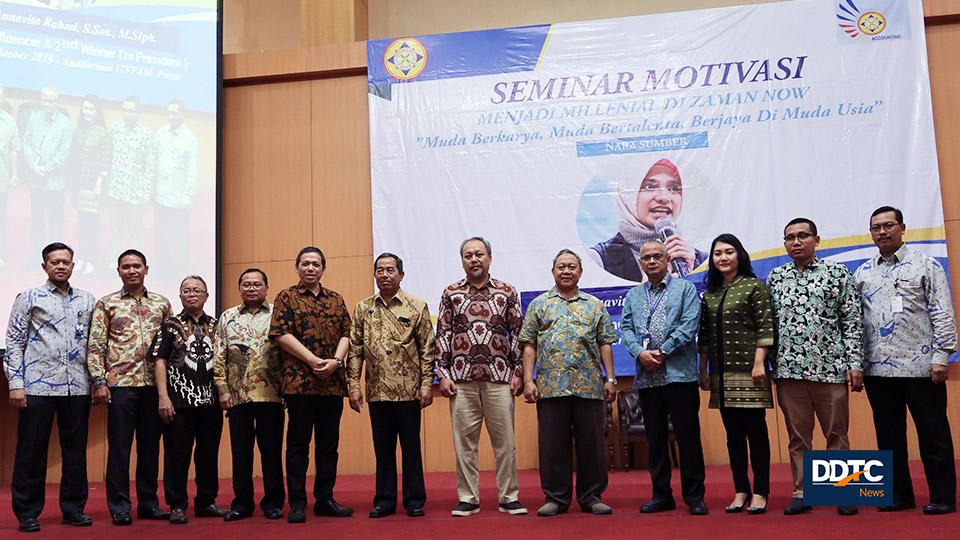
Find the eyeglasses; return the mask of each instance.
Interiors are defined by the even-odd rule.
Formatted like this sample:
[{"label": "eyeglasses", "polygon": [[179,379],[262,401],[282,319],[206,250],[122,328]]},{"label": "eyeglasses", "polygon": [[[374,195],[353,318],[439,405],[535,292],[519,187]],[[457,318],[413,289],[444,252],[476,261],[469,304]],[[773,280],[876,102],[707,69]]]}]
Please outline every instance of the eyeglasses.
[{"label": "eyeglasses", "polygon": [[788,235],[783,237],[784,243],[792,243],[796,240],[805,241],[815,236],[814,234],[806,232],[802,232],[794,235]]},{"label": "eyeglasses", "polygon": [[644,255],[640,257],[641,262],[660,261],[666,256],[662,253],[654,253],[650,254]]},{"label": "eyeglasses", "polygon": [[192,295],[199,296],[207,293],[206,289],[194,288],[188,289],[181,289],[180,294],[186,296]]},{"label": "eyeglasses", "polygon": [[869,228],[870,232],[875,233],[882,231],[889,232],[900,225],[899,223],[891,222],[887,222],[882,224],[871,225]]},{"label": "eyeglasses", "polygon": [[242,283],[239,287],[243,290],[258,290],[264,287],[264,283]]}]

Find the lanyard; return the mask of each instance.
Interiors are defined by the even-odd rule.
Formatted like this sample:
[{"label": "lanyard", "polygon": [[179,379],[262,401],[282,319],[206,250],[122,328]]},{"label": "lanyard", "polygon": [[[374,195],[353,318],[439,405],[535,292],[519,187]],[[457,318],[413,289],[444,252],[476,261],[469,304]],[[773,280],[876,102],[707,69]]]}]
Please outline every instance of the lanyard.
[{"label": "lanyard", "polygon": [[648,310],[648,314],[646,326],[648,335],[651,332],[649,327],[652,317],[656,310],[659,304],[666,294],[666,286],[659,294],[656,298],[655,302],[651,303],[651,297],[650,292],[651,288],[649,284],[645,290]]}]

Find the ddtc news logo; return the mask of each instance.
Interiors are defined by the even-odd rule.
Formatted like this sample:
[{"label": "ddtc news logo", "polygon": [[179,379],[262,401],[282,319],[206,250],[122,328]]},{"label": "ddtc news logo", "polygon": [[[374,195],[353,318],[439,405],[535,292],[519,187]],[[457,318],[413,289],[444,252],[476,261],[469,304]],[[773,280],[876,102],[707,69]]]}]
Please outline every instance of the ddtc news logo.
[{"label": "ddtc news logo", "polygon": [[832,505],[865,506],[884,506],[893,504],[892,479],[892,452],[888,450],[880,451],[839,450],[835,451],[805,451],[803,468],[804,482],[804,504],[809,506]]}]

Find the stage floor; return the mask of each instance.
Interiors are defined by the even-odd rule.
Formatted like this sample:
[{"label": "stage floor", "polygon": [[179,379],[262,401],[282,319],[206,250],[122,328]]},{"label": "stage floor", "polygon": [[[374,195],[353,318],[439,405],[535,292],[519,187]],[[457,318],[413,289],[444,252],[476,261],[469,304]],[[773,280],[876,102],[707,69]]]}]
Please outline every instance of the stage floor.
[{"label": "stage floor", "polygon": [[[91,483],[87,512],[95,522],[91,528],[74,528],[60,523],[56,484],[47,485],[47,505],[40,519],[42,530],[29,538],[169,538],[171,534],[184,538],[262,538],[269,536],[288,538],[452,538],[458,540],[470,538],[669,538],[673,539],[760,538],[865,538],[960,539],[960,514],[925,516],[919,510],[881,514],[873,508],[862,508],[858,516],[842,517],[830,506],[797,516],[783,516],[782,511],[790,496],[790,471],[786,463],[772,466],[772,494],[766,515],[724,514],[723,509],[732,499],[732,484],[728,466],[708,466],[706,501],[712,513],[701,517],[690,516],[681,501],[676,511],[641,516],[637,508],[650,497],[650,477],[646,470],[612,472],[604,500],[615,509],[612,516],[595,516],[580,512],[575,503],[569,513],[552,518],[538,518],[535,513],[543,499],[536,470],[520,471],[521,501],[531,510],[528,516],[510,516],[497,512],[495,480],[492,472],[481,473],[481,513],[465,518],[453,518],[449,512],[456,503],[456,483],[454,473],[430,473],[426,475],[428,498],[425,518],[410,518],[402,513],[376,520],[366,517],[372,506],[373,476],[339,476],[335,492],[337,501],[356,510],[351,518],[319,518],[308,514],[306,524],[289,525],[285,520],[268,521],[259,514],[238,522],[225,523],[218,519],[192,517],[186,526],[135,519],[132,527],[118,527],[111,525],[102,482]],[[9,484],[0,489],[0,538],[13,538],[20,534],[11,509]],[[920,462],[911,463],[918,505],[926,504],[928,495]],[[228,506],[233,493],[229,480],[221,480],[220,506]],[[674,493],[679,493],[679,471],[674,469]]]}]

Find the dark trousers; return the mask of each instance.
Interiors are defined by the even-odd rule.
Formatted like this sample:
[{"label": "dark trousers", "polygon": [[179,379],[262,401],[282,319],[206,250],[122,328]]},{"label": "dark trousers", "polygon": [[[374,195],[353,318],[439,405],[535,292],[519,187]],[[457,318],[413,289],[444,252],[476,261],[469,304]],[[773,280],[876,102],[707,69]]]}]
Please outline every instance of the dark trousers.
[{"label": "dark trousers", "polygon": [[53,421],[56,415],[61,451],[60,509],[64,515],[83,512],[88,494],[86,463],[86,451],[90,396],[37,396],[27,395],[27,407],[19,411],[16,452],[15,456],[12,483],[12,506],[17,519],[38,518],[44,506],[48,448]]},{"label": "dark trousers", "polygon": [[606,410],[603,400],[568,397],[540,399],[537,403],[539,450],[539,466],[541,485],[547,502],[554,502],[564,510],[571,504],[573,463],[572,446],[576,446],[576,494],[579,507],[587,511],[595,504],[601,501],[601,497],[608,483],[606,456],[603,441]]},{"label": "dark trousers", "polygon": [[[728,455],[736,493],[756,494],[766,497],[769,492],[770,446],[764,408],[736,408],[720,407],[721,420],[726,431]],[[754,482],[752,491],[748,474],[748,461],[752,463]]]},{"label": "dark trousers", "polygon": [[285,490],[283,482],[282,447],[284,420],[283,405],[277,402],[254,402],[236,405],[231,408],[227,415],[229,421],[232,457],[232,478],[235,497],[231,505],[231,510],[244,515],[251,514],[254,509],[254,489],[253,476],[254,442],[260,450],[264,489],[264,495],[260,502],[260,507],[265,511],[284,508]]},{"label": "dark trousers", "polygon": [[684,383],[671,383],[663,386],[638,390],[648,441],[648,459],[653,485],[653,499],[669,501],[673,500],[671,485],[671,468],[668,456],[668,419],[672,422],[680,456],[681,486],[684,501],[688,504],[702,500],[705,493],[705,469],[699,424],[699,391],[697,382]]},{"label": "dark trousers", "polygon": [[129,491],[129,470],[131,447],[135,434],[137,448],[136,487],[138,508],[146,510],[158,507],[159,501],[157,496],[159,465],[159,448],[162,426],[158,413],[158,396],[155,386],[138,387],[115,387],[110,389],[111,401],[108,407],[107,429],[109,446],[105,481],[108,507],[111,513],[131,512],[131,501]]},{"label": "dark trousers", "polygon": [[930,378],[869,377],[865,378],[865,388],[873,413],[878,449],[893,451],[893,499],[895,504],[915,504],[913,487],[908,465],[906,411],[909,407],[917,432],[920,452],[932,504],[956,505],[956,474],[953,447],[947,413],[947,390],[945,384],[934,384]]},{"label": "dark trousers", "polygon": [[376,491],[373,505],[395,510],[397,499],[397,474],[396,449],[398,437],[401,447],[403,471],[403,506],[407,509],[422,508],[426,500],[420,440],[421,415],[419,401],[387,402],[388,401],[369,402],[369,410],[376,461]]},{"label": "dark trousers", "polygon": [[302,510],[306,508],[307,499],[306,490],[306,475],[309,465],[309,451],[311,435],[314,436],[315,481],[313,491],[316,502],[332,500],[337,470],[340,420],[343,409],[343,396],[293,395],[285,395],[289,417],[286,443],[287,485],[291,510]]},{"label": "dark trousers", "polygon": [[191,454],[195,465],[195,481],[197,488],[194,504],[196,509],[215,503],[219,488],[218,469],[218,454],[223,422],[223,414],[220,408],[214,404],[205,406],[176,409],[172,422],[164,426],[164,472],[163,476],[165,499],[171,509],[186,509],[188,505],[187,485]]},{"label": "dark trousers", "polygon": [[65,192],[61,190],[49,190],[45,188],[46,178],[41,178],[34,179],[35,184],[31,188],[31,194],[32,240],[36,249],[42,249],[45,245],[55,241],[64,234],[63,221]]}]

